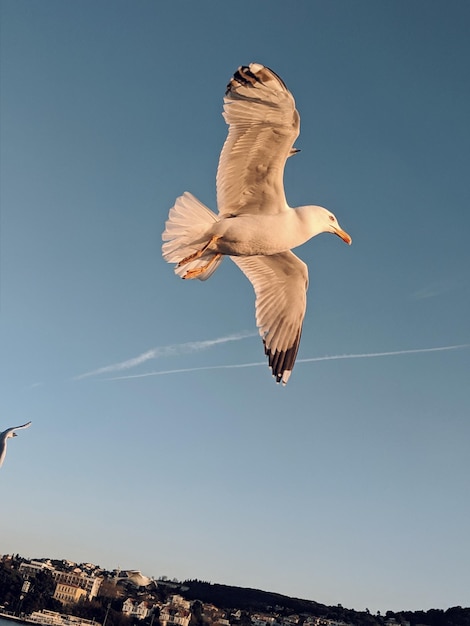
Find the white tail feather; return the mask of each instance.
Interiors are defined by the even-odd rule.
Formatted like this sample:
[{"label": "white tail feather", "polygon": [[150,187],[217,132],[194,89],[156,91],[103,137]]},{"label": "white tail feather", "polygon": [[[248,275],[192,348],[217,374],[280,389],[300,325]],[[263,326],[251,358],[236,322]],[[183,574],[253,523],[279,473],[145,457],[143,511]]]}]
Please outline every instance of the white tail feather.
[{"label": "white tail feather", "polygon": [[[163,258],[168,262],[177,264],[185,258],[202,249],[209,241],[211,236],[208,232],[212,224],[218,220],[218,216],[189,192],[185,192],[182,196],[178,197],[174,205],[170,210],[168,219],[162,237],[164,243],[162,247]],[[199,257],[180,266],[176,265],[175,273],[183,279],[188,271],[204,267],[217,254],[207,250]],[[197,276],[201,280],[205,280],[211,276],[221,262],[223,257],[221,257],[212,263],[208,269]]]}]

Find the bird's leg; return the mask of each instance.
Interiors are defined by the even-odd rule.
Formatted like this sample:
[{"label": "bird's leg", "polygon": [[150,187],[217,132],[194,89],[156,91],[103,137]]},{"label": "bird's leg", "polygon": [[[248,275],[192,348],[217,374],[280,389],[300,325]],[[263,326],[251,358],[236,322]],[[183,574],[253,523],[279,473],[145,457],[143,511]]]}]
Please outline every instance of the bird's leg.
[{"label": "bird's leg", "polygon": [[207,249],[221,237],[219,236],[213,235],[209,241],[202,249],[197,251],[186,257],[179,262],[178,261],[177,267],[180,267],[185,264],[195,259],[200,258]]},{"label": "bird's leg", "polygon": [[197,277],[208,270],[222,255],[218,253],[211,258],[205,266],[200,267],[187,271],[183,278],[188,279],[196,278]]}]

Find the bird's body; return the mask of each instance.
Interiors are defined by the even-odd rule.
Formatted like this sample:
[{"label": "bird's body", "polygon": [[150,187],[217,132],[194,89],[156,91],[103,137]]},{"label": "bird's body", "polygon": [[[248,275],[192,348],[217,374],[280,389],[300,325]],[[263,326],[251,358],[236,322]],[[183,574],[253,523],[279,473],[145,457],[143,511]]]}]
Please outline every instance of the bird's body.
[{"label": "bird's body", "polygon": [[31,425],[31,421],[19,426],[9,428],[4,431],[0,433],[0,468],[4,461],[6,455],[7,447],[7,442],[9,438],[12,438],[17,436],[15,432],[17,430],[27,428]]},{"label": "bird's body", "polygon": [[123,572],[127,576],[119,576],[114,579],[116,583],[122,581],[130,583],[137,587],[145,587],[149,585],[154,582],[153,579],[145,576],[138,570],[127,570]]},{"label": "bird's body", "polygon": [[163,237],[162,254],[167,261],[176,263],[175,273],[183,278],[205,280],[211,276],[225,256],[230,256],[252,283],[256,293],[256,320],[276,382],[287,382],[296,358],[306,306],[306,293],[308,282],[308,267],[290,251],[322,232],[335,233],[349,244],[352,238],[341,229],[334,215],[325,208],[312,205],[290,208],[286,201],[283,184],[283,173],[286,160],[298,151],[293,145],[299,133],[300,121],[293,97],[282,80],[270,69],[260,64],[252,63],[237,70],[228,85],[224,101],[224,117],[229,126],[229,132],[220,156],[217,178],[217,199],[219,214],[215,214],[187,191],[179,197],[170,211]]},{"label": "bird's body", "polygon": [[[282,212],[264,215],[252,214],[240,214],[235,218],[228,216],[222,216],[205,234],[203,239],[207,240],[216,237],[215,241],[208,249],[226,256],[263,256],[277,254],[298,247],[320,232],[315,222],[309,218],[317,212],[311,209],[321,209],[321,207],[299,207],[295,209],[288,209]],[[278,233],[277,238],[272,236],[273,232]]]}]

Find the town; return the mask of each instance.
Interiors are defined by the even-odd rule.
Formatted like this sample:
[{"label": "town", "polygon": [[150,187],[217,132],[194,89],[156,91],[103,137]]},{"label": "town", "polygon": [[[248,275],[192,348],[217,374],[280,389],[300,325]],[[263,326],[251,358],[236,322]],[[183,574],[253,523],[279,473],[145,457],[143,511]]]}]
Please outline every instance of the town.
[{"label": "town", "polygon": [[356,611],[344,608],[340,605],[331,607],[312,601],[298,599],[258,590],[219,585],[197,580],[180,581],[162,576],[156,579],[146,576],[135,570],[106,570],[91,563],[78,564],[67,560],[42,559],[29,559],[14,555],[2,555],[0,559],[0,618],[47,626],[346,626],[351,623],[360,626],[441,626],[447,624],[467,626],[470,622],[470,609],[455,607],[446,611],[437,610],[395,613],[387,611],[385,615],[373,615],[368,611]]}]

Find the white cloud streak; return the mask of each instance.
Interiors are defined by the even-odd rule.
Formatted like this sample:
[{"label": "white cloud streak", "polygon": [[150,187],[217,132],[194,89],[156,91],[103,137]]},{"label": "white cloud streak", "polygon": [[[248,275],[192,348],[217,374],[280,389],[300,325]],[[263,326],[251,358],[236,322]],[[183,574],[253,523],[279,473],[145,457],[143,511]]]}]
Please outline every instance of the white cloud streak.
[{"label": "white cloud streak", "polygon": [[202,341],[196,341],[153,348],[137,356],[130,359],[112,364],[81,374],[73,378],[73,380],[79,380],[90,377],[97,376],[113,372],[127,370],[138,366],[150,360],[159,358],[191,353],[205,350],[217,345],[239,340],[257,335],[257,333],[251,332],[242,332],[218,338]]},{"label": "white cloud streak", "polygon": [[[470,348],[470,344],[459,344],[455,345],[427,348],[394,351],[367,353],[336,355],[298,359],[296,363],[307,363],[334,360],[373,358],[417,354]],[[138,374],[106,378],[105,380],[122,380],[149,377],[209,370],[232,369],[262,366],[268,366],[264,360],[263,362],[256,362],[240,364],[232,364],[208,366],[156,371]]]},{"label": "white cloud streak", "polygon": [[436,283],[435,284],[428,286],[422,288],[416,291],[411,297],[412,300],[418,301],[431,298],[440,296],[447,292],[451,290],[451,287],[447,285],[443,285]]}]

